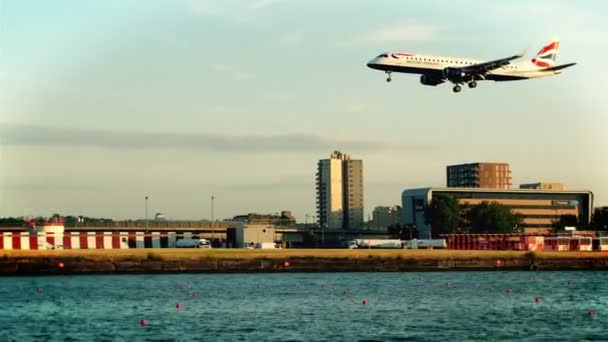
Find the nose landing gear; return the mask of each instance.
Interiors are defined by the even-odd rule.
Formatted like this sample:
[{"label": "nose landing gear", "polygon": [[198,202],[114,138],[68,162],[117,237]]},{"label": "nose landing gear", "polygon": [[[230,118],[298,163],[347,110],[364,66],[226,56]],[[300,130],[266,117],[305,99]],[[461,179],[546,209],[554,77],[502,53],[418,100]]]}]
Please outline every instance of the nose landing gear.
[{"label": "nose landing gear", "polygon": [[386,82],[391,82],[392,78],[391,80],[391,71],[386,71],[386,73],[388,76],[386,80]]}]

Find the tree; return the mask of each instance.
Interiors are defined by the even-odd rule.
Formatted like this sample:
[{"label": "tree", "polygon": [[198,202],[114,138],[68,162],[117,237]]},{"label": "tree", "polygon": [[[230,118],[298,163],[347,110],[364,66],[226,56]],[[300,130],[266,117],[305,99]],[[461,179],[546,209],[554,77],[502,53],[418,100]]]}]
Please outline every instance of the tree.
[{"label": "tree", "polygon": [[603,207],[601,208],[595,208],[594,211],[592,221],[592,225],[595,229],[602,230],[608,230],[608,207]]},{"label": "tree", "polygon": [[427,223],[430,224],[432,231],[432,235],[437,236],[441,234],[450,234],[457,233],[461,222],[461,211],[462,209],[457,199],[451,196],[435,196],[432,200],[425,213]]},{"label": "tree", "polygon": [[522,221],[522,217],[518,214],[514,214],[509,208],[497,202],[487,202],[485,201],[480,204],[469,207],[465,214],[471,233],[512,233],[517,232],[518,228]]},{"label": "tree", "polygon": [[415,225],[395,224],[388,226],[388,232],[389,236],[393,239],[409,240],[412,238],[417,238],[418,234]]},{"label": "tree", "polygon": [[21,218],[10,217],[6,217],[4,218],[0,218],[0,226],[5,227],[20,227],[25,225],[25,221]]}]

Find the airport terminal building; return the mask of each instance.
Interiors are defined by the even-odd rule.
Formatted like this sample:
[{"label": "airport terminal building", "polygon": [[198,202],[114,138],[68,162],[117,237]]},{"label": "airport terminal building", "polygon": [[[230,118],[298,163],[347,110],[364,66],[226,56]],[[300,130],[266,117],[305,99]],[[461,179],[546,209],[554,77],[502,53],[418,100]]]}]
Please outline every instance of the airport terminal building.
[{"label": "airport terminal building", "polygon": [[402,194],[402,212],[404,224],[415,224],[421,238],[427,238],[429,234],[429,227],[426,223],[425,216],[425,209],[436,196],[453,196],[463,205],[474,205],[482,203],[483,201],[490,202],[494,201],[509,207],[513,212],[523,216],[522,228],[551,228],[554,222],[560,219],[561,215],[573,215],[577,216],[582,226],[590,223],[593,209],[593,193],[589,191],[564,191],[529,189],[495,189],[473,188],[422,188],[404,190]]}]

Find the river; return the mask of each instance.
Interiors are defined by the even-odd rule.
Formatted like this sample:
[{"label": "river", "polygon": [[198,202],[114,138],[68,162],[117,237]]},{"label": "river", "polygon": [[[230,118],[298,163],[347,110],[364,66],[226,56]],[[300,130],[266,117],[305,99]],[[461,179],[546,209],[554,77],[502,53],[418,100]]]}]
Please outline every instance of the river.
[{"label": "river", "polygon": [[291,340],[295,341],[416,340],[454,341],[473,340],[608,340],[608,272],[447,272],[227,274],[121,275],[22,277],[0,277],[0,341],[93,340],[104,341],[125,340],[174,341]]}]

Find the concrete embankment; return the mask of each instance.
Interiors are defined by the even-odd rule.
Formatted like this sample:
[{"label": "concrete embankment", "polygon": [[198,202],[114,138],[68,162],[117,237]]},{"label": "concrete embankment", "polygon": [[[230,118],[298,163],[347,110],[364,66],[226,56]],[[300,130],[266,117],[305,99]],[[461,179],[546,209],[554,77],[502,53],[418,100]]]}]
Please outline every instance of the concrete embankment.
[{"label": "concrete embankment", "polygon": [[0,275],[32,275],[116,273],[116,274],[202,272],[206,273],[229,272],[321,272],[404,271],[523,270],[608,270],[608,253],[579,252],[563,252],[464,251],[430,250],[422,251],[400,250],[281,250],[277,251],[217,250],[208,251],[194,250],[147,250],[103,251],[66,250],[62,251],[6,251],[0,261]]}]

